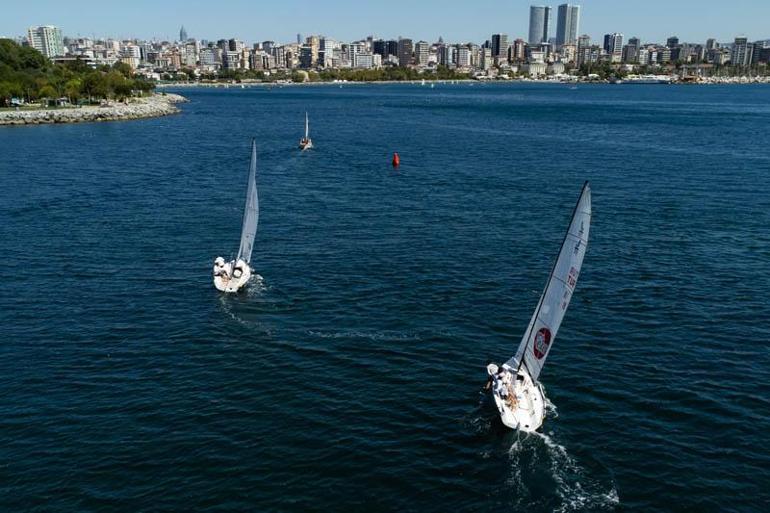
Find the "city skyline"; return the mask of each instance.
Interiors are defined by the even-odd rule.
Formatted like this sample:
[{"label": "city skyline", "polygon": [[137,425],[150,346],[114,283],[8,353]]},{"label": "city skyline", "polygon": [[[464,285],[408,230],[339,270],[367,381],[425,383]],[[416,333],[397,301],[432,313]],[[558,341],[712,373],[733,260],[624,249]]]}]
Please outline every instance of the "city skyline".
[{"label": "city skyline", "polygon": [[[136,0],[129,9],[121,5],[120,16],[109,16],[109,7],[90,0],[83,2],[83,8],[72,10],[59,3],[41,0],[32,2],[41,9],[30,9],[15,5],[6,6],[0,24],[0,37],[25,36],[30,26],[49,24],[59,26],[65,36],[161,39],[176,40],[180,26],[184,25],[190,36],[199,39],[215,39],[226,36],[251,41],[272,40],[283,42],[295,40],[297,34],[322,34],[345,40],[355,40],[370,35],[386,38],[408,37],[431,42],[442,36],[445,40],[483,42],[493,33],[507,34],[510,40],[518,38],[528,39],[530,6],[543,5],[551,8],[549,36],[556,37],[558,6],[566,2],[518,2],[495,8],[494,21],[486,14],[443,4],[431,0],[417,5],[396,1],[385,6],[361,6],[347,0],[329,2],[321,12],[310,2],[298,1],[256,9],[243,0],[227,2],[232,9],[212,10],[197,0],[185,2],[165,2],[161,6],[145,0]],[[571,4],[580,6],[580,34],[587,34],[597,41],[605,34],[617,32],[638,37],[644,42],[664,41],[675,34],[683,41],[702,42],[711,37],[719,41],[731,41],[739,35],[754,40],[770,38],[770,31],[763,22],[770,14],[770,3],[759,0],[739,0],[735,2],[704,5],[703,1],[683,0],[674,7],[661,0],[650,0],[642,11],[625,9],[610,0],[586,0]],[[230,16],[233,11],[254,14],[252,22],[248,16]],[[407,9],[393,9],[402,3]],[[146,16],[151,5],[153,16]],[[425,19],[430,19],[430,28],[426,27]]]}]

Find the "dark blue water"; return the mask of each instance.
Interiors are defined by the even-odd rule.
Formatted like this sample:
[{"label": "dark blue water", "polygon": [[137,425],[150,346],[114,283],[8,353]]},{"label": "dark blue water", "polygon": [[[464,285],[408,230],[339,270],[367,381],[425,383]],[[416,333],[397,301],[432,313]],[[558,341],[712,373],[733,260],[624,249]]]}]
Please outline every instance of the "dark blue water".
[{"label": "dark blue water", "polygon": [[[663,86],[459,85],[399,85],[183,91],[191,100],[181,115],[144,121],[0,129],[0,279],[0,509],[7,511],[699,511],[767,511],[770,507],[770,177],[770,87],[667,87]],[[540,436],[520,436],[504,429],[491,409],[479,404],[486,360],[511,357],[535,305],[584,179],[592,180],[595,218],[581,282],[541,378],[553,405]],[[251,137],[258,138],[261,216],[253,267],[264,278],[242,295],[223,297],[210,284],[211,258],[236,252]],[[301,154],[295,150],[308,109],[316,150]],[[403,165],[395,172],[389,165],[391,152],[399,151]]]}]

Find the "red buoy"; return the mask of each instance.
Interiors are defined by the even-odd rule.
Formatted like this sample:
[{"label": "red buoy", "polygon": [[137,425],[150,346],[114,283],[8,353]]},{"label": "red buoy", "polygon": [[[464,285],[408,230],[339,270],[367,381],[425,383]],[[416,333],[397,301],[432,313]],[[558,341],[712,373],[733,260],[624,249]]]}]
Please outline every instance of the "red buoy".
[{"label": "red buoy", "polygon": [[394,152],[392,160],[392,166],[394,167],[398,167],[400,164],[400,158],[397,152]]}]

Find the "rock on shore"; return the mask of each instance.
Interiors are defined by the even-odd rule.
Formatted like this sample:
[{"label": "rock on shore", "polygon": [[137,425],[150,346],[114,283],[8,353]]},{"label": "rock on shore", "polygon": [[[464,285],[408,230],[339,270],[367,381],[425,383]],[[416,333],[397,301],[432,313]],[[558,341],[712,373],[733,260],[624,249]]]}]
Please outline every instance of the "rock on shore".
[{"label": "rock on shore", "polygon": [[188,101],[181,95],[167,93],[169,94],[155,94],[149,97],[133,99],[128,104],[113,102],[105,106],[85,106],[76,108],[50,109],[0,111],[0,125],[19,125],[108,121],[137,119],[164,116],[177,113],[180,109],[174,104]]}]

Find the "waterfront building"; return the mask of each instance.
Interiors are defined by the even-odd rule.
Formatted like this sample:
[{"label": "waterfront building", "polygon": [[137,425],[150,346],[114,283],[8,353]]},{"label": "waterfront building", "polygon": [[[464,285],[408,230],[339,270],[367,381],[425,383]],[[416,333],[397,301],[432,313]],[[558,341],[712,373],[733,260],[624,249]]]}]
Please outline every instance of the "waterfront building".
[{"label": "waterfront building", "polygon": [[229,70],[235,70],[239,68],[240,62],[240,52],[236,51],[227,50],[227,51],[222,52],[223,68]]},{"label": "waterfront building", "polygon": [[352,67],[355,68],[370,69],[374,67],[374,61],[373,54],[365,51],[366,49],[364,42],[364,47],[362,52],[355,53],[354,57],[351,61]]},{"label": "waterfront building", "polygon": [[320,37],[316,35],[311,35],[306,38],[305,44],[310,48],[311,54],[311,66],[313,67],[317,66],[318,60],[318,54],[320,50]]},{"label": "waterfront building", "polygon": [[397,53],[399,64],[399,66],[404,67],[410,66],[412,63],[413,47],[413,43],[411,39],[405,38],[400,38],[398,41],[398,49]]},{"label": "waterfront building", "polygon": [[[39,51],[47,58],[51,58],[64,55],[65,53],[61,30],[55,26],[49,25],[45,26],[30,27],[28,30],[28,42],[31,47]],[[114,50],[117,51],[119,47]]]},{"label": "waterfront building", "polygon": [[637,52],[637,56],[636,63],[644,66],[650,64],[650,55],[648,49],[640,47]]},{"label": "waterfront building", "polygon": [[563,4],[558,7],[556,39],[556,45],[561,46],[569,44],[576,45],[579,32],[580,5]]},{"label": "waterfront building", "polygon": [[184,65],[188,67],[194,67],[197,65],[199,58],[198,56],[200,51],[197,41],[191,41],[184,45],[183,50],[183,57]]},{"label": "waterfront building", "polygon": [[618,63],[622,61],[623,38],[623,34],[617,33],[607,34],[604,37],[604,49],[607,53],[611,63]]},{"label": "waterfront building", "polygon": [[491,51],[493,57],[505,57],[507,60],[508,48],[508,38],[507,34],[493,34],[491,41]]},{"label": "waterfront building", "polygon": [[372,52],[377,55],[379,55],[384,58],[387,57],[387,48],[386,43],[383,39],[379,39],[372,42]]},{"label": "waterfront building", "polygon": [[305,69],[311,69],[313,66],[313,58],[312,51],[311,47],[307,45],[302,45],[304,46],[299,47],[299,64],[300,68]]},{"label": "waterfront building", "polygon": [[199,58],[201,67],[208,70],[213,70],[217,68],[219,64],[214,48],[202,48],[199,53]]},{"label": "waterfront building", "polygon": [[671,62],[671,49],[667,47],[664,47],[657,50],[657,62],[661,64],[667,64]]},{"label": "waterfront building", "polygon": [[439,64],[450,68],[455,66],[455,47],[450,45],[441,45],[438,49],[438,62]]},{"label": "waterfront building", "polygon": [[629,39],[628,44],[623,47],[622,62],[627,63],[638,63],[639,59],[639,51],[641,46],[639,38],[634,37]]},{"label": "waterfront building", "polygon": [[545,6],[530,6],[529,33],[528,44],[538,44],[548,42],[548,38],[551,12],[551,7]]},{"label": "waterfront building", "polygon": [[730,61],[733,66],[749,66],[752,61],[754,45],[748,42],[747,37],[737,37],[734,41]]},{"label": "waterfront building", "polygon": [[423,41],[419,41],[415,44],[414,51],[416,64],[419,66],[426,66],[428,63],[430,55],[430,46],[427,42]]},{"label": "waterfront building", "polygon": [[559,53],[561,62],[569,63],[572,62],[576,62],[577,56],[577,46],[574,44],[566,44],[561,46]]},{"label": "waterfront building", "polygon": [[459,68],[468,68],[471,66],[470,51],[467,45],[457,45],[456,66]]},{"label": "waterfront building", "polygon": [[519,38],[514,41],[510,48],[509,57],[510,62],[517,62],[519,63],[524,61],[526,57],[526,43],[523,39]]},{"label": "waterfront building", "polygon": [[492,48],[482,48],[480,51],[480,64],[479,68],[486,71],[490,69],[494,63],[494,59],[492,55]]}]

